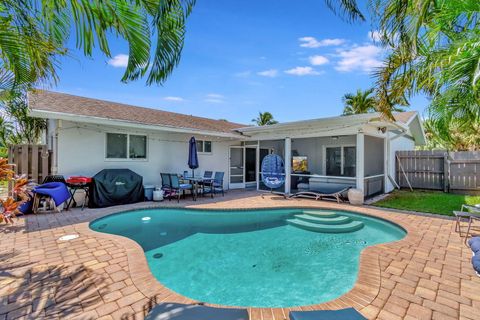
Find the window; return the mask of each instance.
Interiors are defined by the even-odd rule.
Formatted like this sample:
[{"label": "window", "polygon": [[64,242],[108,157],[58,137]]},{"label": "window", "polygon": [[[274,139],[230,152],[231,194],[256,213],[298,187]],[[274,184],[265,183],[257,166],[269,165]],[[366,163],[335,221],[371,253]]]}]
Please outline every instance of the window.
[{"label": "window", "polygon": [[147,159],[147,137],[143,135],[132,135],[116,133],[106,133],[106,159]]},{"label": "window", "polygon": [[212,143],[211,141],[197,140],[196,139],[197,147],[197,152],[202,153],[211,153],[212,151]]},{"label": "window", "polygon": [[334,147],[327,147],[325,152],[326,170],[326,175],[331,176],[341,176],[356,177],[356,147],[352,146],[336,146]]},{"label": "window", "polygon": [[136,135],[130,135],[129,138],[130,138],[129,149],[129,154],[131,159],[146,159],[146,155],[147,141],[146,136]]}]

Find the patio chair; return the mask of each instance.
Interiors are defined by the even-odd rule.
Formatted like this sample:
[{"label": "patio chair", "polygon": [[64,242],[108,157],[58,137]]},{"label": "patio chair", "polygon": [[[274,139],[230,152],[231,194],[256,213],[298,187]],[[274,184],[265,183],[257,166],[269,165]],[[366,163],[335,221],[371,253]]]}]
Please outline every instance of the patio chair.
[{"label": "patio chair", "polygon": [[[462,235],[461,230],[461,226],[460,224],[462,220],[467,220],[469,223],[469,230],[471,225],[472,219],[479,219],[480,221],[480,209],[479,207],[463,204],[460,211],[452,211],[456,218],[455,231],[456,233],[457,231],[461,237]],[[468,237],[468,233],[467,231],[467,235],[466,239]]]},{"label": "patio chair", "polygon": [[[201,178],[207,179],[211,179],[213,175],[213,171],[204,171],[203,177]],[[205,191],[203,187],[205,184],[206,183],[203,181],[199,181],[198,184],[200,186],[202,186],[202,192],[204,192]],[[210,182],[207,182],[206,184],[210,184]]]},{"label": "patio chair", "polygon": [[366,320],[366,318],[353,308],[345,308],[347,309],[333,310],[328,310],[306,311],[290,311],[289,316],[290,320],[338,320],[336,319],[343,320]]},{"label": "patio chair", "polygon": [[185,193],[188,189],[191,193],[194,198],[193,189],[193,185],[189,183],[182,183],[180,180],[179,176],[176,174],[170,174],[170,188],[169,201],[173,196],[177,197],[177,202],[179,202],[181,194],[185,197]]},{"label": "patio chair", "polygon": [[171,191],[171,187],[170,176],[168,173],[160,173],[161,177],[162,184],[161,188],[164,192],[165,198],[166,196],[167,198]]},{"label": "patio chair", "polygon": [[215,172],[214,179],[210,181],[212,182],[204,182],[203,187],[203,193],[206,194],[210,193],[212,198],[216,193],[222,193],[222,196],[224,196],[224,188],[223,186],[224,172]]},{"label": "patio chair", "polygon": [[223,308],[210,307],[197,304],[191,305],[176,303],[161,303],[154,307],[145,318],[145,320],[249,320],[249,315],[247,309]]}]

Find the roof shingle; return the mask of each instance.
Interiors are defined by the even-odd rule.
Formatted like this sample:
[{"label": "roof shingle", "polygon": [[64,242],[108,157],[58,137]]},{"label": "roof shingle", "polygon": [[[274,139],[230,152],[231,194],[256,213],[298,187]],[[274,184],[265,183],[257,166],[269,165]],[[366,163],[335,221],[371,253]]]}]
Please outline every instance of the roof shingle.
[{"label": "roof shingle", "polygon": [[133,122],[142,124],[163,126],[199,130],[213,132],[230,132],[235,129],[247,126],[245,125],[222,120],[217,120],[154,109],[134,106],[113,102],[77,96],[68,94],[36,89],[36,90],[29,92],[28,97],[30,109],[38,111],[43,111],[82,116],[124,121]]}]

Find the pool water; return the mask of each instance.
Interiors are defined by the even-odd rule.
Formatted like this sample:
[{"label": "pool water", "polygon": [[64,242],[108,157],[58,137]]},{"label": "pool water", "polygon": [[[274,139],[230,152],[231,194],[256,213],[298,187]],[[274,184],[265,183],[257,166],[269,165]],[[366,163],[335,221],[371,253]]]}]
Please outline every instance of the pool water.
[{"label": "pool water", "polygon": [[153,209],[127,212],[107,216],[92,222],[90,226],[93,230],[127,237],[137,242],[143,249],[153,275],[165,286],[182,295],[200,301],[224,305],[258,307],[288,307],[314,304],[329,301],[346,293],[354,286],[358,272],[360,251],[368,246],[402,239],[406,233],[402,228],[386,221],[349,212],[336,212],[340,215],[349,217],[354,221],[363,222],[364,226],[360,230],[344,233],[322,233],[305,230],[289,224],[287,220],[302,213],[302,209],[289,209],[226,211],[212,211],[181,209]]}]

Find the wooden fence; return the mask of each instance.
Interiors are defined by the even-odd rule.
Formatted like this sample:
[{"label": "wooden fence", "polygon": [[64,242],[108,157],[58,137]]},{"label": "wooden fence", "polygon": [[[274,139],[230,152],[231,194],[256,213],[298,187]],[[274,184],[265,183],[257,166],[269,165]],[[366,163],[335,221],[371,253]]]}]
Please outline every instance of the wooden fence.
[{"label": "wooden fence", "polygon": [[9,147],[9,163],[14,164],[15,173],[21,175],[25,175],[35,183],[41,183],[46,176],[50,174],[50,169],[51,165],[50,160],[50,152],[46,145],[17,145]]},{"label": "wooden fence", "polygon": [[480,192],[480,152],[449,152],[448,151],[398,151],[396,154],[396,182],[403,188],[425,189],[442,190],[446,192],[463,193],[476,193]]}]

